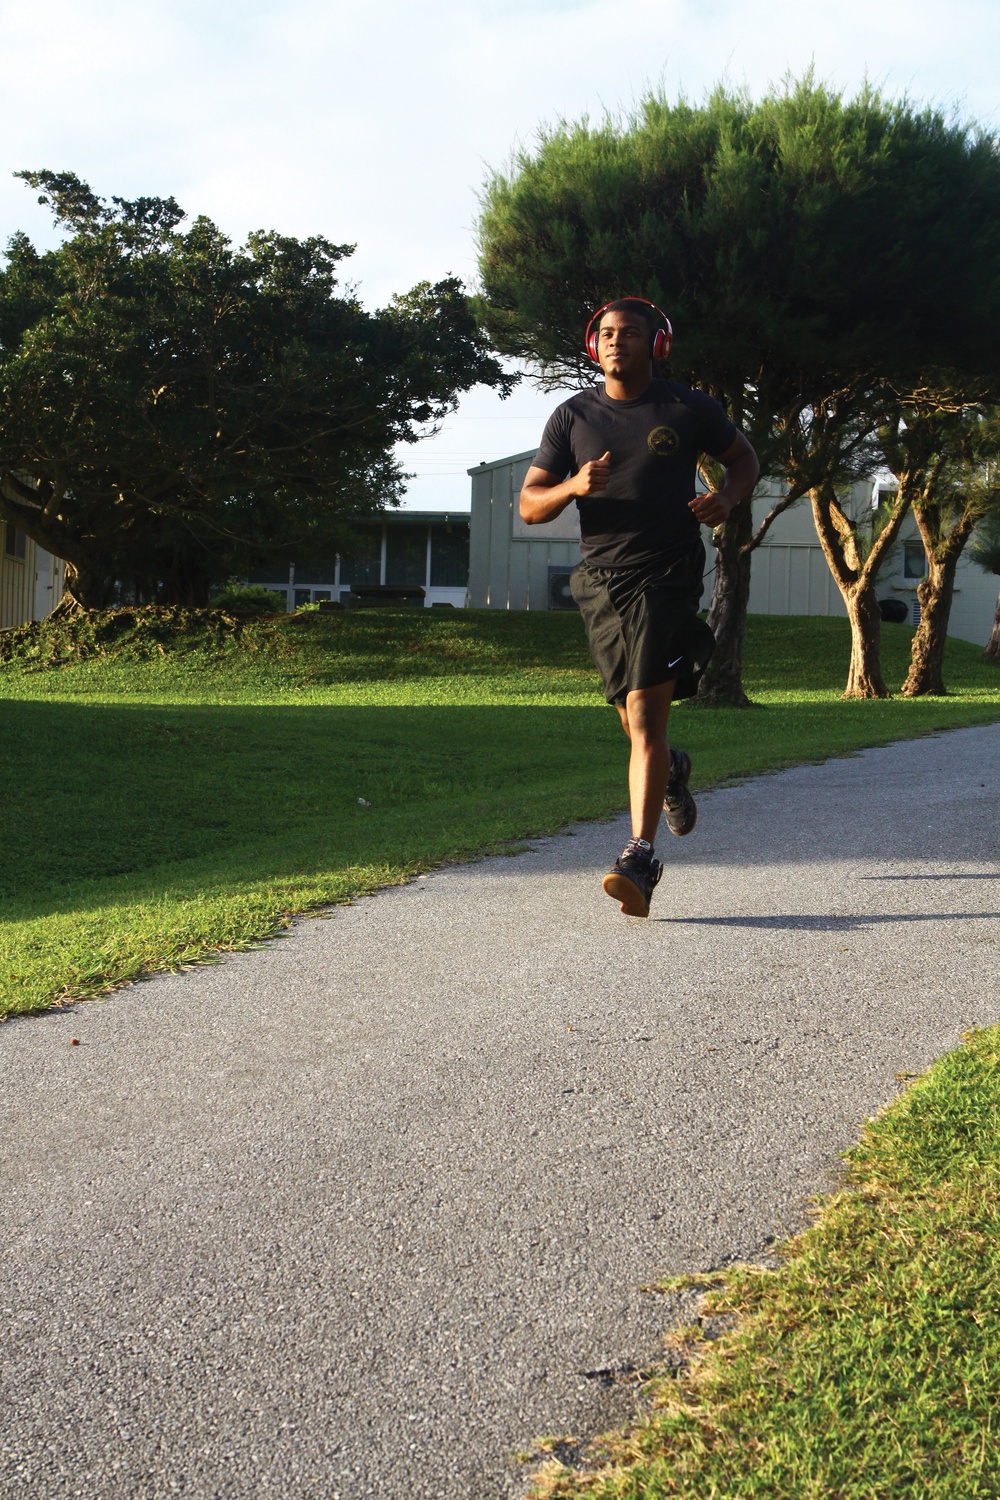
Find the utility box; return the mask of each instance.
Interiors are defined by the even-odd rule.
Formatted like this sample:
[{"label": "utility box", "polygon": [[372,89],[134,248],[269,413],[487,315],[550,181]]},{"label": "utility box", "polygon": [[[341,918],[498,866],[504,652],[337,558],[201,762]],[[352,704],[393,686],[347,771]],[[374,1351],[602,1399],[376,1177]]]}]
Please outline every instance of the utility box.
[{"label": "utility box", "polygon": [[571,593],[570,580],[574,569],[574,565],[550,564],[548,570],[548,609],[553,610],[574,610],[578,607]]}]

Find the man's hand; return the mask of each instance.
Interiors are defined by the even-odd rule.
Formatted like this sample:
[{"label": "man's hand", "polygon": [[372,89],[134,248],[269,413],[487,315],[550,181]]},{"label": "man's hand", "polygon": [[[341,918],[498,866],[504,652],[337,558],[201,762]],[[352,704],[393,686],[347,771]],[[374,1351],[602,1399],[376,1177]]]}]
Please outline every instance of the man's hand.
[{"label": "man's hand", "polygon": [[720,492],[710,492],[706,494],[697,496],[688,503],[690,508],[700,523],[713,528],[725,521],[734,507],[734,500]]},{"label": "man's hand", "polygon": [[528,469],[519,499],[519,514],[527,524],[539,524],[551,521],[576,499],[598,494],[605,490],[609,481],[611,468],[611,451],[606,451],[600,458],[585,463],[577,474],[568,479],[562,479],[557,475],[533,465]]},{"label": "man's hand", "polygon": [[603,492],[607,486],[610,478],[611,464],[610,449],[599,458],[585,463],[572,481],[576,496],[582,498]]},{"label": "man's hand", "polygon": [[759,463],[751,445],[742,433],[738,433],[729,447],[716,457],[726,470],[724,488],[694,498],[687,503],[699,522],[713,528],[724,522],[736,506],[749,500],[759,475]]}]

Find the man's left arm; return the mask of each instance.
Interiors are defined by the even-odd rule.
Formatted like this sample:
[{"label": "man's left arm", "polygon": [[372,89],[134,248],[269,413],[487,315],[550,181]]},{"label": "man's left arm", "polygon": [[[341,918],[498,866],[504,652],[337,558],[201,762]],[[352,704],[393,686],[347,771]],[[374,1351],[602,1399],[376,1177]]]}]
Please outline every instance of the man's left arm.
[{"label": "man's left arm", "polygon": [[735,507],[749,498],[758,479],[760,468],[756,453],[743,433],[738,433],[732,444],[716,457],[726,471],[725,481],[719,489],[694,498],[688,504],[699,522],[711,527],[721,524]]}]

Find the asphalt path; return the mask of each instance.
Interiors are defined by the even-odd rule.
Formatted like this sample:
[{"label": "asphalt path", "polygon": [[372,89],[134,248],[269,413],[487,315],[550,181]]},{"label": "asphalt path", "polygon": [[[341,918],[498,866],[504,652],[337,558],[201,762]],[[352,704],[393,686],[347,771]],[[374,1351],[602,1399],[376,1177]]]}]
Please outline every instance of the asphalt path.
[{"label": "asphalt path", "polygon": [[514,1457],[541,1434],[593,1432],[628,1415],[635,1387],[622,1373],[655,1359],[674,1307],[647,1287],[656,1276],[760,1256],[772,1238],[802,1223],[808,1196],[827,1185],[862,1122],[969,1027],[998,1019],[1000,725],[922,739],[755,780],[700,797],[696,833],[660,841],[667,868],[648,922],[620,917],[598,880],[625,838],[624,822],[579,827],[520,854],[443,870],[295,927],[263,949],[130,987],[103,1001],[0,1027],[2,1226],[0,1230],[0,1492],[5,1500],[143,1497],[498,1497],[519,1493],[525,1473]]}]

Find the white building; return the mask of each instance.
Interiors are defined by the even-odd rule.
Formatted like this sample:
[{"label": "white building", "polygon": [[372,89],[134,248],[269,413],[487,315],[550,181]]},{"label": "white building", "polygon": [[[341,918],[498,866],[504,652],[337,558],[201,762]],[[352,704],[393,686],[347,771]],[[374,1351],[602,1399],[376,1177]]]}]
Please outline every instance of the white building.
[{"label": "white building", "polygon": [[468,512],[394,511],[377,520],[359,523],[353,528],[355,538],[349,550],[325,560],[309,555],[260,567],[250,579],[284,595],[288,611],[306,604],[330,600],[342,603],[352,586],[404,586],[424,588],[424,606],[447,605],[464,608],[467,596],[470,522]]},{"label": "white building", "polygon": [[43,618],[51,612],[62,596],[65,563],[40,547],[13,523],[5,522],[1,526],[4,542],[0,563],[0,628],[14,627]]}]

